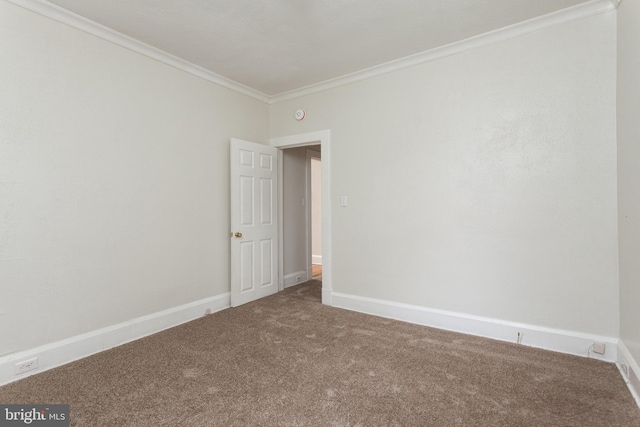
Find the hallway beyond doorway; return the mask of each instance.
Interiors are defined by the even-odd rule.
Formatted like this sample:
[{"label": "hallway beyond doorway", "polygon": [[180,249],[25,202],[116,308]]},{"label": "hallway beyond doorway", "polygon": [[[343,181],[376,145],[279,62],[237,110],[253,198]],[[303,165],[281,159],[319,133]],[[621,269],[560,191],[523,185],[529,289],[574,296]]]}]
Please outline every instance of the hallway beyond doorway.
[{"label": "hallway beyond doorway", "polygon": [[312,279],[317,280],[321,280],[322,276],[322,265],[319,265],[316,264],[312,265]]}]

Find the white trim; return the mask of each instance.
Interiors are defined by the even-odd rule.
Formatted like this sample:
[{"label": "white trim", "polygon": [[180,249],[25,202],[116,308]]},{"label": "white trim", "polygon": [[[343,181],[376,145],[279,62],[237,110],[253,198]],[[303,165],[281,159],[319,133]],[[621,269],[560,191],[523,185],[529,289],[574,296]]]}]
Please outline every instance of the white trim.
[{"label": "white trim", "polygon": [[[282,149],[321,144],[322,162],[322,226],[323,260],[322,304],[331,305],[332,274],[331,257],[331,234],[332,230],[331,221],[331,141],[329,129],[320,131],[274,138],[270,139],[270,145],[280,149],[279,160],[282,155]],[[282,244],[283,218],[281,214],[278,215],[278,227],[280,231],[280,237],[279,254],[281,258],[279,269],[282,269],[282,265],[283,249]],[[282,194],[282,172],[280,169],[278,180],[279,190],[279,194]],[[282,212],[282,197],[279,201],[279,211]]]},{"label": "white trim", "polygon": [[306,183],[305,181],[306,217],[306,237],[307,259],[307,265],[308,277],[312,278],[312,266],[315,264],[322,264],[320,255],[320,262],[317,262],[318,255],[313,255],[312,251],[313,245],[313,227],[312,214],[313,204],[312,181],[311,160],[314,159],[321,161],[321,151],[317,151],[310,149],[306,149],[305,174]]},{"label": "white trim", "polygon": [[323,279],[322,284],[323,282],[322,291],[322,303],[326,305],[333,306],[334,304],[333,296],[334,294],[331,289],[326,289],[324,285],[324,277],[323,275]]},{"label": "white trim", "polygon": [[312,264],[315,265],[322,265],[322,255],[312,255]]},{"label": "white trim", "polygon": [[311,156],[312,151],[306,148],[305,153],[305,248],[306,252],[305,257],[307,276],[309,278],[313,277],[312,270],[312,211],[311,174]]},{"label": "white trim", "polygon": [[278,280],[279,292],[285,289],[284,280],[284,195],[284,151],[279,149],[278,152],[277,194],[278,199],[277,201],[278,205],[277,209],[278,229]]},{"label": "white trim", "polygon": [[620,0],[591,0],[578,5],[482,34],[453,43],[375,66],[322,82],[270,96],[149,45],[104,26],[44,0],[7,0],[10,2],[26,9],[149,57],[227,88],[267,103],[272,104],[356,82],[460,53],[467,50],[496,43],[615,9]]},{"label": "white trim", "polygon": [[[616,338],[513,322],[405,304],[350,295],[333,292],[332,297],[333,306],[364,313],[457,332],[504,341],[516,343],[520,332],[520,344],[553,351],[598,359],[610,362],[615,362],[617,358],[617,349],[618,339]],[[593,353],[590,349],[594,342],[604,343],[606,347],[604,355]]]},{"label": "white trim", "polygon": [[309,281],[307,271],[298,271],[284,276],[284,286],[285,288]]},{"label": "white trim", "polygon": [[268,97],[268,103],[272,104],[300,97],[360,81],[457,54],[468,50],[493,44],[539,31],[580,19],[609,11],[614,9],[615,0],[591,0],[581,4],[495,30],[456,42],[358,71],[353,73],[272,96]]},{"label": "white trim", "polygon": [[620,340],[618,344],[618,359],[617,364],[622,376],[638,406],[640,407],[640,368],[637,361],[634,358],[622,340]]},{"label": "white trim", "polygon": [[7,0],[16,5],[92,35],[176,68],[221,86],[264,102],[268,101],[269,97],[265,94],[199,66],[152,46],[97,23],[49,2],[44,0]]},{"label": "white trim", "polygon": [[[230,306],[230,293],[225,293],[220,295],[204,299],[165,310],[80,335],[28,350],[10,354],[0,358],[0,386],[68,363],[126,343],[196,319],[208,313],[217,312]],[[15,375],[15,364],[33,358],[37,358],[40,366],[36,369],[20,375]]]}]

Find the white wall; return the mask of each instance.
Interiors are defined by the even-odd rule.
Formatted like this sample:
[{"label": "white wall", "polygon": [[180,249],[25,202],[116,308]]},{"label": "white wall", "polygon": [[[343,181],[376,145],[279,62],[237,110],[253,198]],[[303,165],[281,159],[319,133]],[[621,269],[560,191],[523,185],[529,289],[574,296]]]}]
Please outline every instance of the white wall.
[{"label": "white wall", "polygon": [[311,168],[311,203],[312,247],[312,261],[316,264],[322,264],[322,197],[322,187],[321,160],[318,158],[312,158],[310,166]]},{"label": "white wall", "polygon": [[283,150],[283,213],[284,225],[283,229],[284,277],[286,285],[301,283],[305,277],[296,282],[294,276],[301,276],[303,271],[305,275],[308,267],[307,242],[307,223],[306,204],[302,203],[306,196],[306,151],[304,147]]},{"label": "white wall", "polygon": [[229,291],[229,140],[230,136],[261,142],[268,141],[268,111],[265,104],[0,0],[0,325],[0,356],[6,355]]},{"label": "white wall", "polygon": [[[356,83],[272,105],[270,109],[271,137],[331,129],[333,262],[333,291],[340,293],[588,333],[617,337],[619,326],[616,184],[616,120],[615,113],[616,39],[615,12],[608,12]],[[295,122],[292,114],[299,107],[308,112],[304,122]],[[349,207],[339,207],[339,197],[349,195]]]},{"label": "white wall", "polygon": [[640,362],[640,204],[640,86],[638,82],[640,74],[640,0],[624,0],[618,8],[618,87],[617,93],[618,143],[618,195],[619,217],[620,285],[621,339],[637,363]]}]

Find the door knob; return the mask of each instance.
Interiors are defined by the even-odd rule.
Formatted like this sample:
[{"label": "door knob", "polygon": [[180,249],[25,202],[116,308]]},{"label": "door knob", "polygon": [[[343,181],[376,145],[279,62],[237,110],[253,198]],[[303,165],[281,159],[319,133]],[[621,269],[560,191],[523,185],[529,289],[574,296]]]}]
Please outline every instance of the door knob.
[{"label": "door knob", "polygon": [[235,235],[236,238],[240,238],[242,237],[242,233],[240,232],[236,232]]}]

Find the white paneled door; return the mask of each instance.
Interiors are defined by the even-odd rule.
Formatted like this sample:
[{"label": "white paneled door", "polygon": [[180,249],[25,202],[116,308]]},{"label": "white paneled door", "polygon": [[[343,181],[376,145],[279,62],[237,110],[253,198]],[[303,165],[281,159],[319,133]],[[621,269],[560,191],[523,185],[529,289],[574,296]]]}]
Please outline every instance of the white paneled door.
[{"label": "white paneled door", "polygon": [[235,307],[277,292],[278,288],[277,256],[278,252],[277,237],[277,149],[264,145],[232,138],[230,144],[231,241],[231,305]]}]

